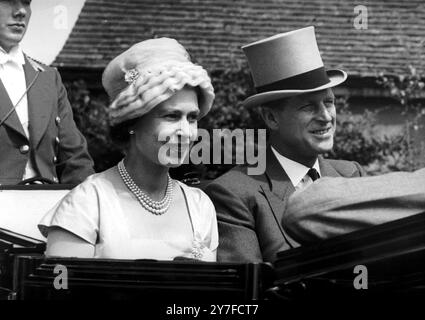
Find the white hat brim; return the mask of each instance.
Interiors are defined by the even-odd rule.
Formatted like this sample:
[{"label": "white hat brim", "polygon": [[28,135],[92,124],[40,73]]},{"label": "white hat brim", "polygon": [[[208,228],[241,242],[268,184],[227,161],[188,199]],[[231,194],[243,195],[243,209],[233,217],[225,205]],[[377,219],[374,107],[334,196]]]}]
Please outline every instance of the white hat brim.
[{"label": "white hat brim", "polygon": [[243,106],[248,107],[254,107],[265,103],[300,94],[318,91],[334,87],[344,82],[347,78],[347,74],[343,70],[335,69],[327,70],[326,72],[330,81],[330,82],[326,84],[312,89],[302,90],[282,90],[270,91],[257,94],[249,97],[243,101]]}]

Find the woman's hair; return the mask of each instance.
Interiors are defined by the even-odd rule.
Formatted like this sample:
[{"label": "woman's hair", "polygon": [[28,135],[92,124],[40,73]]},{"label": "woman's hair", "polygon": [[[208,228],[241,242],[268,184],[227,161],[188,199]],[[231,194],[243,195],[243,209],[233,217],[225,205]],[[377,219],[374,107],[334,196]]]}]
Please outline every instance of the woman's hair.
[{"label": "woman's hair", "polygon": [[121,148],[125,149],[129,143],[130,139],[130,134],[129,132],[131,129],[135,124],[139,118],[135,118],[137,119],[132,119],[118,124],[109,128],[109,135],[112,140],[114,144],[118,145]]}]

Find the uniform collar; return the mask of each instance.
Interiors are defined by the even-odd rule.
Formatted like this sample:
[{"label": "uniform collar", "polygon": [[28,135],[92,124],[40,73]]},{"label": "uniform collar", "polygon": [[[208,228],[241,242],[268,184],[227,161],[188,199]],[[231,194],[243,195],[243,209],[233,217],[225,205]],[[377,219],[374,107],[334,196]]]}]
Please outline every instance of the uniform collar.
[{"label": "uniform collar", "polygon": [[[271,145],[271,149],[282,167],[287,174],[292,183],[295,188],[306,175],[310,168],[300,163],[294,161],[282,155]],[[317,170],[317,171],[321,176],[319,162],[317,158],[314,164],[313,168]]]},{"label": "uniform collar", "polygon": [[10,61],[14,62],[19,65],[21,66],[25,64],[24,54],[23,53],[19,45],[17,45],[11,49],[9,53],[7,53],[4,49],[0,47],[0,65],[2,65]]}]

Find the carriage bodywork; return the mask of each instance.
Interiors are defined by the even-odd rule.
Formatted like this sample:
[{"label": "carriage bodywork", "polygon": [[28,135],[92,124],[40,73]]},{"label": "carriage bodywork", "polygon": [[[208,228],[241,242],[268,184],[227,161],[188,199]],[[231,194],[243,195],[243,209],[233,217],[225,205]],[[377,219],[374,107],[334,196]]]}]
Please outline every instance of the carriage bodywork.
[{"label": "carriage bodywork", "polygon": [[[260,300],[303,301],[307,299],[352,298],[370,299],[379,296],[395,296],[412,297],[425,296],[425,212],[420,214],[322,241],[314,245],[301,247],[279,253],[274,264],[258,263],[212,263],[189,260],[168,261],[47,258],[43,256],[45,240],[38,231],[36,224],[45,212],[64,196],[73,186],[39,186],[0,187],[0,200],[2,207],[0,222],[0,235],[0,291],[2,299],[47,299],[74,300],[91,298],[131,300],[155,296],[176,299],[191,297],[197,301],[207,301],[211,299],[234,299],[248,301]],[[57,265],[66,267],[68,290],[59,290],[53,285],[58,273],[55,269]],[[356,288],[356,265],[367,269],[367,290]]]}]

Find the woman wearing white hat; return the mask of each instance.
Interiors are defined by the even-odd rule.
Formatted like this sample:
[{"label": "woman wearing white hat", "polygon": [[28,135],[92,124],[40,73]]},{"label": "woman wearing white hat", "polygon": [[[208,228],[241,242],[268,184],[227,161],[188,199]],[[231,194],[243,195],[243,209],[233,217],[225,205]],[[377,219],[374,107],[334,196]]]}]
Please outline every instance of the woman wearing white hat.
[{"label": "woman wearing white hat", "polygon": [[218,242],[217,226],[214,206],[208,197],[201,190],[189,187],[182,183],[171,179],[168,173],[170,167],[180,165],[188,154],[190,143],[197,137],[197,120],[210,110],[214,97],[214,91],[206,71],[202,67],[192,63],[186,50],[174,39],[161,38],[144,41],[135,45],[110,62],[103,74],[103,84],[112,102],[110,106],[111,135],[124,146],[125,158],[116,166],[106,171],[92,176],[73,190],[43,218],[39,225],[41,232],[48,238],[46,254],[52,256],[65,256],[128,259],[147,259],[170,260],[180,256],[215,262]]}]

